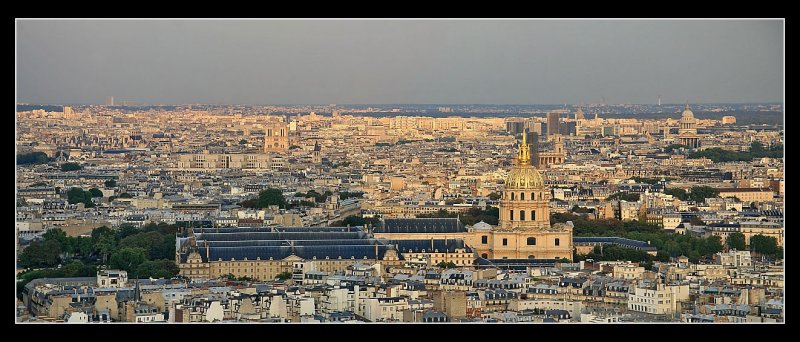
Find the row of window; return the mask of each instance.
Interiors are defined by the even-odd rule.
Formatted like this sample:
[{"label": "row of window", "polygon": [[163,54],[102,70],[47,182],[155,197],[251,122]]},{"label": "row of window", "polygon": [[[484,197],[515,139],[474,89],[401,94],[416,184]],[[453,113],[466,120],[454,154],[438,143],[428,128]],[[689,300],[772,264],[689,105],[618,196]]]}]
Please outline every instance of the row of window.
[{"label": "row of window", "polygon": [[[527,245],[536,245],[536,238],[534,237],[528,237],[526,243],[527,241]],[[484,235],[481,239],[482,244],[488,244],[488,236]],[[556,246],[560,246],[560,238],[555,238],[554,241],[554,245]],[[502,241],[502,245],[507,246],[508,244],[508,239],[503,237]]]},{"label": "row of window", "polygon": [[[520,192],[518,198],[519,196],[519,200],[525,200],[526,197],[524,192]],[[531,191],[529,199],[532,200],[536,200],[536,193]],[[538,198],[538,200],[543,200],[546,196],[541,192],[540,191]],[[510,196],[512,200],[516,200],[516,195],[513,191]]]},{"label": "row of window", "polygon": [[[526,214],[525,210],[519,210],[519,220],[521,221],[525,221],[526,219]],[[531,210],[530,215],[530,220],[535,222],[536,218],[536,212],[535,210]],[[514,210],[509,210],[510,220],[510,221],[514,221]]]}]

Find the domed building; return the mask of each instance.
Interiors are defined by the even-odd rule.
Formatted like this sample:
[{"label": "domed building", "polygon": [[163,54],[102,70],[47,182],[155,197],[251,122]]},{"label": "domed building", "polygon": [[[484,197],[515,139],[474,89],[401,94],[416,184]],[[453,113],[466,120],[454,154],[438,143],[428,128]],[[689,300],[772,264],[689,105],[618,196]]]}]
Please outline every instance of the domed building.
[{"label": "domed building", "polygon": [[678,140],[679,144],[684,145],[690,148],[696,148],[700,146],[700,138],[697,133],[697,121],[687,102],[685,109],[682,113],[679,122]]},{"label": "domed building", "polygon": [[565,224],[550,225],[549,201],[551,196],[548,187],[544,185],[544,180],[538,169],[531,164],[530,150],[524,133],[516,162],[508,174],[500,201],[499,212],[499,225],[490,230],[483,226],[478,229],[472,229],[467,241],[481,257],[489,259],[554,259],[563,258],[572,259],[572,227]]},{"label": "domed building", "polygon": [[[551,195],[539,170],[531,164],[530,148],[525,133],[523,137],[516,160],[505,181],[505,187],[500,198],[498,226],[494,226],[485,222],[479,222],[470,227],[462,224],[458,218],[429,218],[383,219],[381,225],[373,233],[375,239],[431,241],[437,239],[447,241],[462,239],[475,255],[484,259],[506,260],[506,262],[522,265],[534,260],[539,261],[565,258],[572,260],[573,253],[572,226],[560,222],[551,226],[549,204]],[[432,246],[435,255],[446,255],[439,252]]]}]

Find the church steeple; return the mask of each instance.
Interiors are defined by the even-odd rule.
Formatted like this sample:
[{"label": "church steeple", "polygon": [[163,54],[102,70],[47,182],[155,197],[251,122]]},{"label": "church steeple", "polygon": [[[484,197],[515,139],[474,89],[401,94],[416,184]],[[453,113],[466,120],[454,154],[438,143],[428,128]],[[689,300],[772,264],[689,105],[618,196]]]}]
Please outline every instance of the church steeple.
[{"label": "church steeple", "polygon": [[527,132],[523,130],[522,140],[518,154],[518,165],[525,166],[530,165],[530,148],[527,142]]}]

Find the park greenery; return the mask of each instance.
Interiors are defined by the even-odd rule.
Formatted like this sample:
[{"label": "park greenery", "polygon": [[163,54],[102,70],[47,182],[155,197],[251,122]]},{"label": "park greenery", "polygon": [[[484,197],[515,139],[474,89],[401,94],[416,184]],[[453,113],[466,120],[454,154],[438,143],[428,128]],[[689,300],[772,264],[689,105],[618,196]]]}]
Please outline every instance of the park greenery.
[{"label": "park greenery", "polygon": [[[567,221],[572,221],[574,225],[573,235],[577,237],[585,236],[602,237],[621,237],[641,241],[649,241],[651,245],[657,248],[657,256],[653,257],[644,253],[634,253],[635,250],[610,254],[606,253],[609,246],[604,247],[604,255],[588,257],[597,260],[627,260],[622,257],[630,257],[630,261],[639,262],[667,261],[669,257],[686,256],[693,262],[710,257],[714,254],[723,250],[721,238],[717,236],[706,238],[695,237],[691,235],[673,234],[656,225],[637,221],[622,221],[614,219],[598,220],[589,220],[581,216],[568,213],[554,213],[551,217],[551,223],[563,223]],[[625,253],[623,256],[618,253]]]},{"label": "park greenery", "polygon": [[489,199],[494,200],[499,200],[501,198],[501,194],[496,192],[493,192],[488,195]]},{"label": "park greenery", "polygon": [[685,201],[690,200],[698,203],[700,202],[704,202],[706,198],[714,198],[719,195],[719,191],[714,188],[706,186],[696,186],[691,188],[689,192],[679,188],[666,188],[663,193],[666,194],[671,195],[681,200]]},{"label": "park greenery", "polygon": [[117,184],[115,180],[111,179],[113,180],[108,180],[104,182],[104,184],[107,188],[111,188],[116,187]]},{"label": "park greenery", "polygon": [[439,263],[438,262],[437,267],[442,268],[455,268],[456,266],[457,265],[453,262],[445,262],[443,261]]},{"label": "park greenery", "polygon": [[341,220],[332,222],[331,226],[339,227],[350,226],[356,226],[371,225],[375,226],[379,224],[380,220],[377,218],[366,218],[359,216],[355,215],[351,215]]},{"label": "park greenery", "polygon": [[241,207],[250,208],[261,209],[269,207],[271,205],[276,205],[282,208],[287,208],[287,203],[282,193],[279,189],[269,188],[260,192],[258,197],[254,199],[247,200],[240,203]]},{"label": "park greenery", "polygon": [[[95,206],[91,199],[94,197],[102,197],[102,192],[98,189],[94,188],[89,191],[86,191],[81,188],[73,187],[67,193],[68,199],[68,203],[71,204],[84,203],[86,208],[91,208]],[[99,192],[99,196],[95,196],[96,193]]]},{"label": "park greenery", "polygon": [[72,162],[67,162],[69,163],[63,163],[61,166],[61,170],[65,172],[76,171],[80,170],[83,168],[80,164]]},{"label": "park greenery", "polygon": [[42,237],[31,242],[19,255],[19,265],[28,269],[17,276],[22,286],[33,279],[47,277],[93,277],[100,266],[128,271],[130,278],[171,278],[178,274],[178,268],[174,261],[176,226],[163,223],[156,224],[150,223],[140,228],[124,225],[115,230],[104,226],[94,229],[90,236],[69,237],[59,228],[49,229]]},{"label": "park greenery", "polygon": [[726,243],[729,249],[742,250],[746,250],[746,240],[745,235],[739,232],[735,232],[737,233],[732,233],[727,236]]},{"label": "park greenery", "polygon": [[342,191],[338,193],[340,200],[344,200],[350,198],[362,198],[364,194],[363,192],[354,192]]},{"label": "park greenery", "polygon": [[640,197],[640,195],[636,193],[635,193],[618,192],[611,195],[606,198],[606,201],[617,200],[622,200],[630,202],[634,202],[639,201]]},{"label": "park greenery", "polygon": [[766,157],[771,158],[780,158],[784,157],[784,146],[781,144],[774,145],[769,148],[764,148],[763,144],[759,142],[753,142],[750,147],[750,150],[746,152],[725,150],[720,148],[712,148],[694,152],[689,154],[688,158],[695,159],[704,157],[710,159],[715,162],[751,161],[756,158],[762,158]]},{"label": "park greenery", "polygon": [[27,165],[44,164],[53,160],[48,157],[46,153],[42,152],[32,152],[30,153],[17,155],[17,165]]}]

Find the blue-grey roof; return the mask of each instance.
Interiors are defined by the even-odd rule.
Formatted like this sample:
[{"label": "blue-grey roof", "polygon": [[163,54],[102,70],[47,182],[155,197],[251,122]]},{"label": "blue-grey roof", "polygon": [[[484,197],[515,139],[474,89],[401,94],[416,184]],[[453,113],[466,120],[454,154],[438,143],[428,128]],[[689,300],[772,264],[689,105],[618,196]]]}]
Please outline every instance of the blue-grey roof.
[{"label": "blue-grey roof", "polygon": [[467,247],[463,240],[459,239],[435,239],[431,240],[421,239],[413,239],[411,240],[385,240],[387,244],[397,245],[397,249],[399,253],[416,252],[420,252],[424,249],[427,253],[436,250],[439,252],[453,252],[457,249],[466,249],[468,253],[472,250]]},{"label": "blue-grey roof", "polygon": [[646,242],[624,238],[618,237],[573,237],[573,244],[582,243],[586,243],[597,244],[599,243],[616,244],[623,246],[640,248],[650,250],[650,249],[655,250],[656,248]]},{"label": "blue-grey roof", "polygon": [[464,224],[457,218],[413,218],[409,219],[403,218],[388,218],[383,220],[375,229],[375,233],[451,233],[466,232],[467,230]]}]

